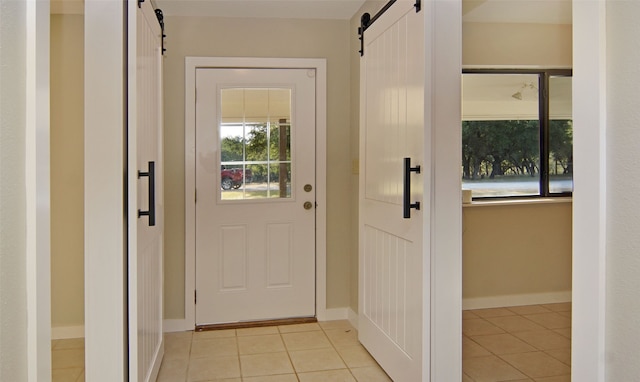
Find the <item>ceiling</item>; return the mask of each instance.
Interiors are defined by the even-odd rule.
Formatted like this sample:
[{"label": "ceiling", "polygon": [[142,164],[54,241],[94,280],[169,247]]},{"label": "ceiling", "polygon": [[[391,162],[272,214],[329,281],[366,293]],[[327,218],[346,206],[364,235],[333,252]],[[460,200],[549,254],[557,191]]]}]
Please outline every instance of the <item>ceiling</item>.
[{"label": "ceiling", "polygon": [[[339,19],[348,20],[356,13],[366,0],[150,0],[168,16],[200,16],[268,18],[325,19]],[[571,0],[462,0],[463,22],[529,23],[571,24],[572,20]],[[83,13],[84,0],[51,0],[51,13]]]},{"label": "ceiling", "polygon": [[354,15],[364,2],[364,0],[205,0],[154,0],[158,8],[162,9],[165,15],[172,16],[201,16],[267,18],[326,19],[349,19]]}]

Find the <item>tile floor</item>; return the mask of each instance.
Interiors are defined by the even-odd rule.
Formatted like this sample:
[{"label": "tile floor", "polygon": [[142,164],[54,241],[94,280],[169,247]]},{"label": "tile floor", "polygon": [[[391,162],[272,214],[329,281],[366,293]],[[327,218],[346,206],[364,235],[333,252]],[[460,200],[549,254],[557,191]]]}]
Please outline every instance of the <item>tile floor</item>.
[{"label": "tile floor", "polygon": [[564,303],[463,311],[463,382],[473,381],[478,382],[519,381],[536,382],[571,382],[571,303]]},{"label": "tile floor", "polygon": [[[390,380],[373,359],[357,341],[357,332],[346,320],[307,324],[260,328],[198,332],[166,333],[165,338],[165,354],[157,382],[215,381],[238,382],[316,382],[344,381],[373,382]],[[571,304],[567,303],[463,311],[463,382],[500,382],[504,381],[523,382],[570,382],[571,346]],[[84,382],[84,339],[52,340],[53,382]]]},{"label": "tile floor", "polygon": [[74,338],[76,339],[52,340],[52,382],[84,382],[84,338]]},{"label": "tile floor", "polygon": [[165,335],[165,354],[157,382],[209,381],[244,382],[310,382],[351,381],[365,382],[391,381],[357,340],[357,332],[347,320],[295,325],[278,326],[259,328],[195,332],[169,333]]}]

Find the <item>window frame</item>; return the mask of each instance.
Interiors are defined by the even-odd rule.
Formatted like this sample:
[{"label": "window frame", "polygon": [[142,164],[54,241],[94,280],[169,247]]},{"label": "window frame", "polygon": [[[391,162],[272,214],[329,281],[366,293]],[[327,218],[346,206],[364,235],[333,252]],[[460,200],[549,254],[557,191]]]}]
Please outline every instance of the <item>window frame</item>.
[{"label": "window frame", "polygon": [[[535,195],[514,195],[473,197],[473,200],[530,199],[543,198],[572,197],[572,192],[557,192],[553,193],[549,192],[550,184],[549,157],[550,152],[549,131],[550,127],[549,88],[549,79],[552,77],[572,77],[573,73],[571,68],[553,68],[527,69],[509,68],[505,69],[491,68],[462,68],[462,75],[467,74],[525,74],[538,75],[538,97],[539,145],[540,159],[539,194]],[[572,186],[573,184],[573,173],[572,175]]]}]

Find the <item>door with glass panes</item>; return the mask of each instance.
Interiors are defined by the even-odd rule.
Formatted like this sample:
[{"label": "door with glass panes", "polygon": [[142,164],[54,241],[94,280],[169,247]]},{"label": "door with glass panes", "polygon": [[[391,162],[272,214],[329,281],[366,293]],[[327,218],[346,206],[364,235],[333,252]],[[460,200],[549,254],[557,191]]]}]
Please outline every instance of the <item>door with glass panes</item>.
[{"label": "door with glass panes", "polygon": [[315,71],[307,69],[267,69],[197,68],[196,76],[196,325],[202,325],[315,316]]}]

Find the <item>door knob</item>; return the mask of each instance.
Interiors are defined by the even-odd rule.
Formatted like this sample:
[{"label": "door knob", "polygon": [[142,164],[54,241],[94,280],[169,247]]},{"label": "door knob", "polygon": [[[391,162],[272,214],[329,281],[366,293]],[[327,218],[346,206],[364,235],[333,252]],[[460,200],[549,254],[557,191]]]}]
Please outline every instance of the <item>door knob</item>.
[{"label": "door knob", "polygon": [[313,203],[308,201],[306,202],[305,202],[303,206],[305,208],[303,209],[309,210],[313,207]]}]

